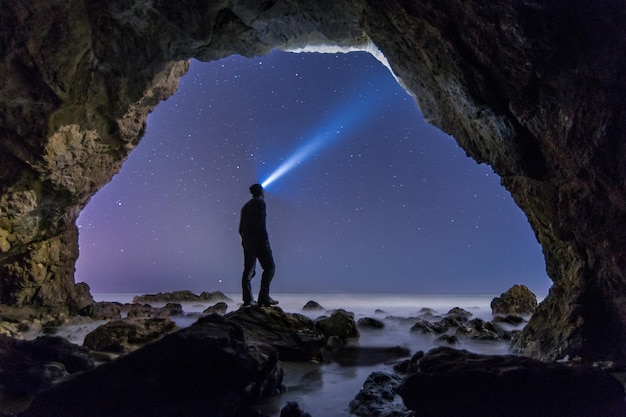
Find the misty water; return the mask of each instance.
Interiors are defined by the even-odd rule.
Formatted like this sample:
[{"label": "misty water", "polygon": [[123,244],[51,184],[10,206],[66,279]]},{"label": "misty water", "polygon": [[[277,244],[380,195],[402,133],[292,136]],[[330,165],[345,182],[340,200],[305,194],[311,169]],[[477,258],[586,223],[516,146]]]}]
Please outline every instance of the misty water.
[{"label": "misty water", "polygon": [[[437,335],[426,335],[414,333],[410,329],[421,309],[426,308],[434,310],[434,314],[444,314],[454,307],[460,307],[472,313],[472,318],[479,318],[488,321],[492,320],[490,303],[496,294],[271,294],[278,300],[283,311],[303,314],[313,319],[324,315],[324,311],[302,311],[302,307],[310,300],[314,300],[327,310],[342,309],[355,313],[355,321],[366,316],[384,322],[384,329],[360,329],[359,345],[365,352],[379,352],[384,348],[402,347],[413,353],[421,350],[425,352],[441,344],[436,341]],[[375,371],[391,372],[396,361],[367,355],[359,357],[355,364],[328,362],[283,363],[285,393],[268,399],[258,406],[266,415],[279,416],[281,408],[289,401],[297,401],[303,410],[315,417],[326,416],[350,416],[348,409],[349,403],[358,393],[369,374]],[[508,354],[508,341],[475,341],[463,339],[453,347],[483,354]],[[193,316],[171,317],[180,327],[187,327],[197,320],[197,315],[214,303],[190,302],[182,303],[184,312]],[[96,324],[69,326],[57,333],[80,345],[86,335]],[[135,294],[94,294],[96,301],[116,301],[130,304]],[[228,311],[238,309],[241,294],[227,294],[235,303],[229,303]],[[521,329],[523,324],[517,327],[509,326],[505,330]],[[160,307],[166,303],[154,303],[152,307]]]}]

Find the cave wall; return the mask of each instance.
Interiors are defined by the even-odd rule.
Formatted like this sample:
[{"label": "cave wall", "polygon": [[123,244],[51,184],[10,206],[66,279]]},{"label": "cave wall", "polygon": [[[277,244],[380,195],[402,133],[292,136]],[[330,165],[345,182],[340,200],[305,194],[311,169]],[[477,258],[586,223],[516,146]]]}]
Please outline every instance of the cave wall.
[{"label": "cave wall", "polygon": [[288,49],[313,45],[362,46],[372,42],[383,52],[403,86],[414,95],[426,119],[453,136],[474,160],[490,164],[526,215],[545,253],[548,273],[555,285],[514,346],[519,352],[545,359],[579,356],[587,360],[612,360],[626,364],[626,187],[625,131],[626,9],[621,0],[607,0],[600,2],[519,0],[485,2],[478,0],[350,0],[321,3],[313,0],[151,1],[0,1],[0,286],[0,302],[7,304],[80,305],[72,274],[78,253],[75,220],[92,195],[111,179],[143,134],[147,115],[159,102],[174,93],[191,57],[208,62],[233,54],[248,56],[262,55],[274,48]]}]

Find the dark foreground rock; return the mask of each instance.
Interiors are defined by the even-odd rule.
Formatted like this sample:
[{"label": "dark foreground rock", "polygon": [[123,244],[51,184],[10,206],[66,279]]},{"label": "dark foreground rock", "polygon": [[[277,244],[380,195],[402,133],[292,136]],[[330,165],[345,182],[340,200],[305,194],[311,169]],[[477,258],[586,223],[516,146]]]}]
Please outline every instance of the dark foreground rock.
[{"label": "dark foreground rock", "polygon": [[224,316],[227,320],[238,324],[243,327],[248,340],[269,344],[278,350],[281,360],[292,361],[307,361],[313,359],[318,359],[325,344],[325,337],[312,320],[303,315],[295,313],[286,313],[278,307],[255,307],[241,308]]},{"label": "dark foreground rock", "polygon": [[72,374],[95,367],[94,362],[90,357],[88,349],[73,344],[63,338],[54,336],[43,336],[31,341],[18,340],[0,335],[0,398],[31,395]]},{"label": "dark foreground rock", "polygon": [[244,410],[264,396],[275,394],[281,389],[282,371],[279,365],[277,352],[268,345],[248,344],[240,326],[228,322],[217,314],[201,318],[190,327],[169,335],[158,341],[114,361],[72,378],[41,393],[19,417],[59,416],[70,417],[136,417],[140,416],[161,417],[183,416],[188,417],[232,417],[245,415]]},{"label": "dark foreground rock", "polygon": [[591,417],[623,417],[626,413],[626,403],[624,397],[624,387],[613,377],[595,368],[541,362],[528,358],[513,356],[494,356],[474,354],[466,351],[443,347],[432,350],[423,356],[417,355],[409,368],[411,372],[396,389],[406,406],[421,417]]}]

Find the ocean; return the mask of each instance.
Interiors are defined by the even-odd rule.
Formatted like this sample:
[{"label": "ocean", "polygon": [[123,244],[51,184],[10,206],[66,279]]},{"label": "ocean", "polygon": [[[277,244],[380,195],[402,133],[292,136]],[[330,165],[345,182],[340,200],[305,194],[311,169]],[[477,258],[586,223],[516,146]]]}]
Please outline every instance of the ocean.
[{"label": "ocean", "polygon": [[[302,307],[310,300],[315,301],[327,310],[342,309],[355,313],[355,320],[364,317],[376,318],[385,324],[384,329],[370,330],[360,329],[359,346],[373,348],[400,347],[408,349],[412,354],[421,350],[425,352],[439,345],[435,336],[418,334],[409,331],[415,321],[400,319],[416,317],[422,308],[429,308],[440,314],[444,314],[454,307],[459,307],[472,313],[474,318],[480,318],[486,321],[492,320],[490,302],[498,294],[271,294],[278,300],[283,311],[301,313],[313,319],[323,315],[323,311],[302,311]],[[328,416],[349,417],[348,404],[358,393],[369,374],[376,371],[392,372],[393,363],[368,363],[350,366],[333,362],[327,363],[283,363],[286,390],[283,394],[267,399],[258,408],[270,416],[280,416],[280,411],[287,401],[297,401],[303,410],[315,417]],[[508,342],[498,341],[480,341],[462,340],[456,348],[487,354],[506,354],[510,351]],[[57,333],[81,345],[85,335],[93,328],[94,324],[88,326],[84,325],[68,326]],[[96,301],[115,301],[129,304],[137,294],[100,293],[93,296]],[[182,303],[184,313],[199,313],[213,303],[203,302]],[[172,317],[179,327],[186,327],[192,324],[198,317]],[[225,294],[235,302],[229,303],[228,312],[237,309],[241,299],[241,294]],[[522,328],[523,324],[516,327],[510,326],[509,330]],[[158,308],[163,303],[152,305]]]}]

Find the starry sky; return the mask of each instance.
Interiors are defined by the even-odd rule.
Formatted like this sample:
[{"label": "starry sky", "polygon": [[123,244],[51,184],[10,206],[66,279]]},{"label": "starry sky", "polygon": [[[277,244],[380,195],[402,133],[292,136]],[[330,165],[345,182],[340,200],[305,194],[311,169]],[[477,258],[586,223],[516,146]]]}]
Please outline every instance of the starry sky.
[{"label": "starry sky", "polygon": [[[209,63],[192,62],[188,74],[182,78],[178,92],[160,105],[149,115],[146,135],[111,182],[94,196],[78,218],[80,252],[75,281],[88,283],[94,293],[127,292],[141,293],[178,290],[239,292],[243,259],[238,229],[240,207],[250,198],[248,186],[265,180],[293,155],[291,168],[266,187],[267,226],[277,267],[271,293],[502,293],[515,284],[524,284],[539,295],[545,295],[550,285],[540,247],[526,219],[490,167],[470,160],[453,138],[424,122],[415,100],[400,87],[389,70],[367,52],[329,54],[273,52],[264,57],[250,58],[235,56]],[[258,291],[259,278],[254,278],[253,291]]]}]

